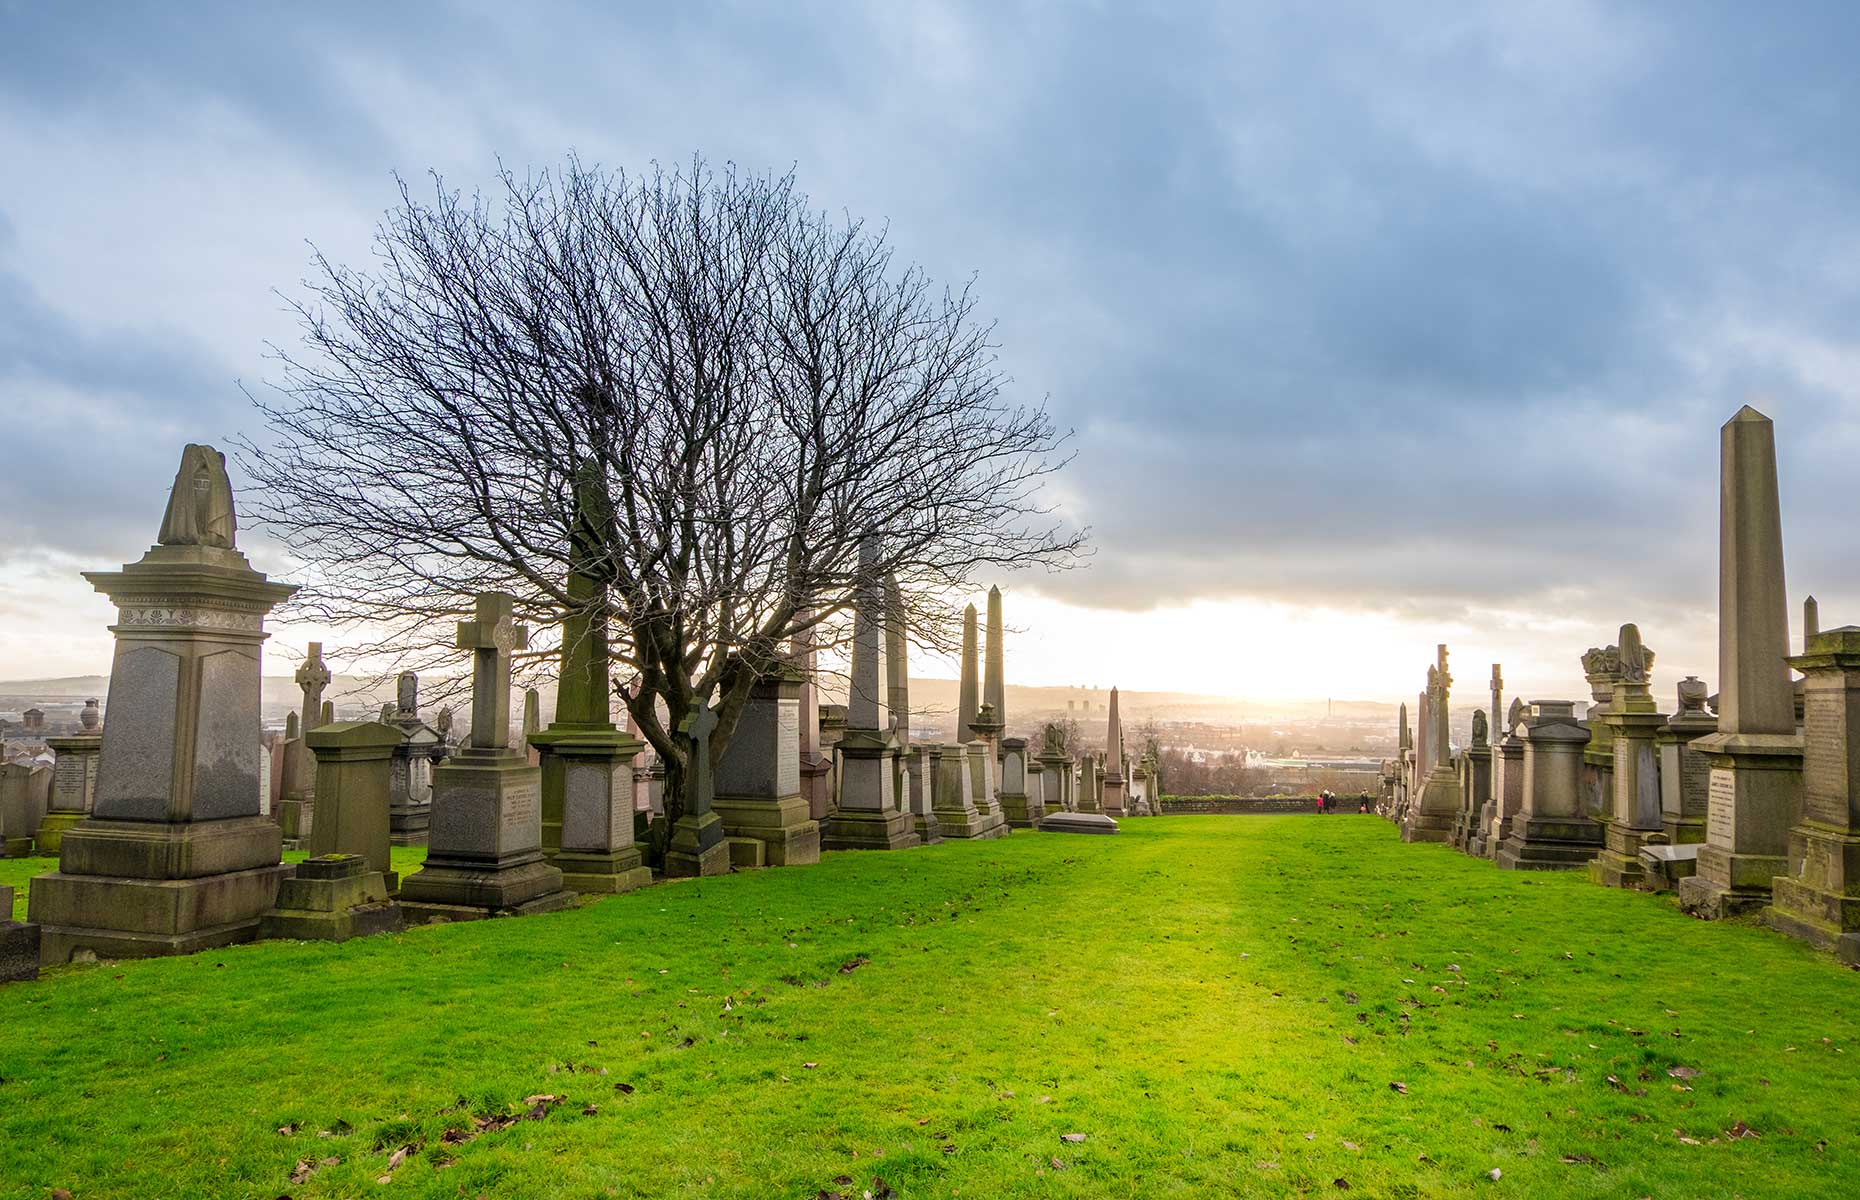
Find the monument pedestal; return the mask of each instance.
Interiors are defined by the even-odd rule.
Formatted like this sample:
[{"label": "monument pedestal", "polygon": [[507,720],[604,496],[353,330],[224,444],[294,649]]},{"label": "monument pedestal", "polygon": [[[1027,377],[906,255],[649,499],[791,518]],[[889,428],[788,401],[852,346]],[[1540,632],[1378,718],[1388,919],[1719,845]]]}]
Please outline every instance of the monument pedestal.
[{"label": "monument pedestal", "polygon": [[1801,849],[1802,861],[1798,872],[1774,878],[1773,903],[1762,915],[1767,925],[1826,949],[1834,949],[1844,962],[1860,963],[1860,628],[1845,626],[1808,635],[1806,653],[1789,662],[1804,673],[1803,817],[1790,842]]},{"label": "monument pedestal", "polygon": [[1611,796],[1603,851],[1589,863],[1591,881],[1606,886],[1641,889],[1655,886],[1640,852],[1644,845],[1663,843],[1661,786],[1658,762],[1657,736],[1668,719],[1656,710],[1650,696],[1636,631],[1624,626],[1620,637],[1624,656],[1622,679],[1616,683],[1611,709],[1603,718],[1612,732]]},{"label": "monument pedestal", "polygon": [[358,854],[330,854],[305,859],[279,887],[277,906],[262,918],[258,934],[259,938],[338,941],[402,929],[402,914],[389,897],[390,888],[384,873],[371,869],[365,856]]},{"label": "monument pedestal", "polygon": [[[94,807],[96,780],[101,749],[101,733],[91,732],[72,736],[46,738],[46,745],[55,755],[49,804],[35,836],[38,854],[58,855],[64,834],[88,816]],[[97,710],[93,700],[85,712],[84,720],[95,723]]]},{"label": "monument pedestal", "polygon": [[574,895],[564,889],[562,871],[547,862],[540,846],[540,770],[512,751],[467,746],[434,770],[434,802],[426,864],[403,881],[399,900],[408,925],[556,911],[571,904]]},{"label": "monument pedestal", "polygon": [[1494,857],[1501,870],[1567,869],[1584,867],[1603,844],[1602,827],[1583,812],[1582,784],[1583,750],[1591,736],[1589,729],[1573,717],[1573,702],[1533,701],[1523,721],[1522,792],[1519,811],[1512,817],[1509,831]]},{"label": "monument pedestal", "polygon": [[[838,810],[829,817],[822,831],[821,842],[824,849],[902,849],[920,845],[913,815],[897,804],[894,790],[896,746],[888,735],[868,730],[847,730],[837,745],[842,761],[841,801]],[[953,836],[939,812],[938,817],[944,836]]]},{"label": "monument pedestal", "polygon": [[809,803],[801,788],[801,692],[804,678],[798,671],[784,669],[755,681],[738,719],[736,728],[717,768],[713,809],[722,820],[726,837],[760,841],[759,865],[782,866],[818,863],[822,838],[819,823],[811,817]]},{"label": "monument pedestal", "polygon": [[1418,802],[1413,804],[1402,822],[1401,838],[1405,842],[1445,843],[1449,841],[1458,811],[1460,789],[1456,771],[1448,764],[1442,761],[1430,771],[1422,786]]},{"label": "monument pedestal", "polygon": [[210,447],[187,446],[155,547],[117,572],[86,572],[86,579],[118,608],[106,727],[102,734],[93,815],[62,832],[59,869],[31,881],[31,918],[42,925],[41,955],[47,962],[66,962],[79,949],[107,958],[169,955],[252,939],[261,915],[273,907],[281,878],[279,828],[261,813],[257,755],[264,615],[297,589],[266,580],[234,546],[233,499],[222,456]]},{"label": "monument pedestal", "polygon": [[1706,755],[1710,768],[1707,843],[1700,848],[1695,875],[1679,882],[1678,895],[1681,910],[1704,919],[1720,919],[1769,905],[1775,878],[1789,876],[1789,831],[1795,827],[1801,809],[1803,738],[1790,734],[1718,733],[1697,739],[1693,748]]},{"label": "monument pedestal", "polygon": [[988,753],[983,743],[945,744],[938,758],[938,770],[933,796],[933,810],[938,827],[945,838],[986,840],[1007,836],[1009,829],[1001,812],[984,810],[976,800],[977,773],[974,764],[976,757]]},{"label": "monument pedestal", "polygon": [[555,724],[529,738],[540,758],[539,775],[543,800],[541,828],[545,856],[561,874],[564,889],[579,894],[619,894],[649,885],[653,878],[634,839],[635,791],[633,761],[644,745],[615,727],[576,729]]},{"label": "monument pedestal", "polygon": [[913,827],[921,845],[940,844],[943,840],[940,823],[934,813],[934,799],[942,752],[940,747],[919,745],[912,748],[906,759],[909,807],[913,820]]},{"label": "monument pedestal", "polygon": [[684,878],[728,874],[731,868],[730,850],[721,818],[714,811],[700,816],[689,814],[682,817],[674,824],[666,855],[665,872],[668,876]]}]

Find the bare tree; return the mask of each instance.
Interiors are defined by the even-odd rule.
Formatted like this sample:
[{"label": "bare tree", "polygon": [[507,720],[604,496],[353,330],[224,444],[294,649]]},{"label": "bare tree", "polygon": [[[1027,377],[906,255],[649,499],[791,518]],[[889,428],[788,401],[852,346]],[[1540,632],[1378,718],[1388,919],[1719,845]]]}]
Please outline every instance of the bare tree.
[{"label": "bare tree", "polygon": [[[296,307],[305,345],[278,352],[283,377],[259,405],[270,435],[242,447],[257,493],[246,509],[303,559],[312,615],[356,630],[358,653],[392,651],[398,664],[450,654],[451,622],[480,590],[511,592],[526,620],[555,630],[575,614],[610,632],[619,695],[666,766],[668,806],[680,811],[687,753],[677,725],[701,704],[718,711],[712,754],[721,755],[752,682],[782,658],[794,633],[809,628],[826,648],[845,641],[862,538],[879,539],[878,575],[899,577],[913,641],[946,650],[955,625],[953,603],[985,570],[1076,562],[1084,538],[1040,499],[1041,483],[1064,464],[1063,443],[1043,409],[1007,403],[990,325],[979,320],[971,288],[940,289],[918,268],[895,263],[883,231],[813,212],[790,176],[748,175],[695,160],[689,170],[631,176],[569,160],[561,169],[520,177],[506,170],[494,199],[448,191],[439,178],[424,201],[407,186],[377,233],[373,267],[353,270],[319,255]],[[576,516],[576,477],[606,493],[594,516]],[[603,586],[568,591],[570,557]]]}]

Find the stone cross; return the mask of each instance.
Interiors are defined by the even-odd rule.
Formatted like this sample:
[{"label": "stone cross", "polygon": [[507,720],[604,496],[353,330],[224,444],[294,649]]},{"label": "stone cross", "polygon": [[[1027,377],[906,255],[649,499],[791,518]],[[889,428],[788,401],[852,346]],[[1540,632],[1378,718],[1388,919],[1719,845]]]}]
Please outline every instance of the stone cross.
[{"label": "stone cross", "polygon": [[1490,715],[1492,720],[1497,721],[1505,711],[1502,701],[1503,682],[1500,663],[1493,663],[1490,681],[1491,699]]},{"label": "stone cross", "polygon": [[528,646],[527,629],[514,621],[514,602],[507,593],[489,592],[476,596],[476,620],[457,622],[456,648],[474,652],[470,746],[490,750],[508,749],[510,734],[511,654]]},{"label": "stone cross", "polygon": [[310,642],[305,660],[295,673],[294,678],[302,693],[302,712],[306,729],[318,721],[322,708],[323,694],[332,677],[322,658],[322,642]]},{"label": "stone cross", "polygon": [[680,732],[687,741],[687,765],[685,775],[685,813],[687,817],[702,817],[712,811],[714,787],[710,748],[711,736],[718,723],[718,716],[707,705],[700,703],[680,724]]}]

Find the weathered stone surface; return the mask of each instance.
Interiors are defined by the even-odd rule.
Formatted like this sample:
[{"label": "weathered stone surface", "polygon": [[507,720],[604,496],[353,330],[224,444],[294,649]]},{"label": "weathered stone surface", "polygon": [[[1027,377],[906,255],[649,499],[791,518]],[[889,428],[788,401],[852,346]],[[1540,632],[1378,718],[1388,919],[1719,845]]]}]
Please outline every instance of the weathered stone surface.
[{"label": "weathered stone surface", "polygon": [[390,779],[392,756],[403,739],[399,730],[379,723],[336,723],[310,731],[304,740],[316,759],[319,782],[318,815],[307,842],[311,856],[358,855],[370,870],[383,876],[389,893],[398,885],[390,864]]},{"label": "weathered stone surface", "polygon": [[399,930],[402,926],[401,911],[390,899],[390,888],[382,872],[371,868],[366,858],[359,854],[337,853],[314,856],[295,866],[293,875],[280,884],[277,906],[262,918],[258,934],[259,938],[278,939],[344,941],[354,937]]},{"label": "weathered stone surface", "polygon": [[718,767],[714,807],[723,822],[726,836],[755,838],[764,842],[763,860],[770,866],[802,865],[820,861],[820,825],[809,816],[808,803],[800,788],[800,673],[784,670],[754,684],[737,722],[736,729]]},{"label": "weathered stone surface", "polygon": [[934,813],[941,832],[945,838],[986,839],[1006,836],[1009,829],[999,811],[985,811],[975,801],[976,772],[974,760],[987,754],[981,743],[952,744],[941,747],[934,796]]},{"label": "weathered stone surface", "polygon": [[1002,738],[1000,760],[1002,771],[998,795],[1004,820],[1013,828],[1032,828],[1045,816],[1045,801],[1029,785],[1027,741],[1023,737]]},{"label": "weathered stone surface", "polygon": [[1603,842],[1601,826],[1584,813],[1580,786],[1583,752],[1591,733],[1574,715],[1573,701],[1535,701],[1528,706],[1523,723],[1522,796],[1519,812],[1512,819],[1511,828],[1494,859],[1502,869],[1567,869],[1584,867]]},{"label": "weathered stone surface", "polygon": [[1746,405],[1721,430],[1720,602],[1720,690],[1718,731],[1691,744],[1710,762],[1706,847],[1699,856],[1697,873],[1678,887],[1681,909],[1708,920],[1768,905],[1774,877],[1790,873],[1789,836],[1801,818],[1803,741],[1796,728],[1794,691],[1787,662],[1788,624],[1773,427],[1768,418]]},{"label": "weathered stone surface", "polygon": [[1801,865],[1795,873],[1777,875],[1772,882],[1773,903],[1762,915],[1768,925],[1826,949],[1835,949],[1845,961],[1860,962],[1860,627],[1845,626],[1808,636],[1804,654],[1789,661],[1805,675],[1805,709],[1802,818],[1794,836],[1801,847]]},{"label": "weathered stone surface", "polygon": [[1651,840],[1664,840],[1656,737],[1668,719],[1658,711],[1650,692],[1650,654],[1643,653],[1636,625],[1621,626],[1618,651],[1619,663],[1608,712],[1599,718],[1611,730],[1612,793],[1603,849],[1589,865],[1590,879],[1605,886],[1641,888],[1655,886],[1638,851]]}]

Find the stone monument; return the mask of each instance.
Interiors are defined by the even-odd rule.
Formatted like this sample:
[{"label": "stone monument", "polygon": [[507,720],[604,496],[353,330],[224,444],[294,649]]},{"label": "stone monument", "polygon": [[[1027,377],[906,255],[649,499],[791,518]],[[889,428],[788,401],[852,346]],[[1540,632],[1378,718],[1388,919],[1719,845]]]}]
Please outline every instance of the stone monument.
[{"label": "stone monument", "polygon": [[907,779],[909,808],[913,817],[913,826],[921,845],[940,844],[943,840],[940,824],[935,814],[936,791],[943,748],[937,744],[921,744],[911,747],[907,763]]},{"label": "stone monument", "polygon": [[1612,801],[1605,829],[1605,847],[1589,865],[1590,879],[1605,886],[1641,888],[1650,884],[1640,853],[1642,845],[1654,840],[1664,842],[1657,742],[1659,730],[1668,721],[1652,700],[1649,684],[1653,653],[1643,647],[1637,625],[1622,625],[1618,640],[1618,667],[1608,712],[1599,719],[1612,731]]},{"label": "stone monument", "polygon": [[1559,869],[1584,867],[1602,843],[1601,827],[1584,812],[1581,790],[1582,753],[1590,738],[1590,730],[1576,718],[1572,701],[1533,701],[1523,719],[1522,796],[1519,812],[1513,817],[1510,831],[1496,852],[1495,860],[1502,869]]},{"label": "stone monument", "polygon": [[790,642],[791,658],[802,677],[800,697],[799,766],[802,794],[807,800],[809,817],[818,823],[826,818],[829,810],[832,764],[831,757],[822,750],[821,723],[814,630],[811,622],[815,615],[810,607],[797,617],[798,628]]},{"label": "stone monument", "polygon": [[784,665],[754,682],[717,770],[715,807],[736,856],[739,840],[753,842],[746,862],[733,857],[736,866],[783,866],[816,863],[820,860],[820,825],[809,816],[808,802],[801,790],[800,762],[802,673]]},{"label": "stone monument", "polygon": [[1480,857],[1495,858],[1501,845],[1511,833],[1513,822],[1523,804],[1523,760],[1525,745],[1521,730],[1525,717],[1522,701],[1514,696],[1507,713],[1502,734],[1492,746],[1491,814],[1482,845],[1478,852]]},{"label": "stone monument", "polygon": [[1795,721],[1794,691],[1786,658],[1789,643],[1773,425],[1768,418],[1746,405],[1721,429],[1720,612],[1719,636],[1720,688],[1717,731],[1691,743],[1710,764],[1707,840],[1699,854],[1696,874],[1679,882],[1680,908],[1709,920],[1769,904],[1774,877],[1788,873],[1789,837],[1801,816],[1803,742]]},{"label": "stone monument", "polygon": [[[316,783],[315,760],[301,735],[322,723],[323,695],[333,676],[322,659],[322,642],[310,642],[304,661],[295,672],[294,679],[301,691],[303,723],[294,751],[296,762],[286,776],[286,787],[277,816],[286,846],[296,848],[303,846],[313,827]],[[287,744],[287,755],[294,752]]]},{"label": "stone monument", "polygon": [[888,710],[889,676],[885,662],[887,647],[884,584],[878,572],[878,543],[869,537],[862,542],[859,551],[859,585],[855,604],[852,655],[845,729],[836,746],[841,765],[838,807],[822,829],[821,844],[825,849],[898,849],[919,845],[914,819],[896,792],[898,743]]},{"label": "stone monument", "polygon": [[279,826],[261,814],[257,764],[250,749],[258,740],[263,616],[297,589],[267,580],[237,549],[233,498],[222,455],[207,445],[186,447],[155,547],[117,572],[86,572],[86,579],[118,608],[115,648],[92,814],[63,833],[58,870],[31,881],[31,919],[41,925],[43,960],[60,964],[82,949],[107,959],[177,954],[252,939],[261,916],[272,907],[283,875]]},{"label": "stone monument", "polygon": [[549,912],[568,906],[574,896],[563,889],[562,872],[545,860],[541,845],[540,771],[510,744],[511,653],[528,646],[527,629],[515,622],[512,597],[491,591],[477,596],[475,620],[457,622],[456,646],[473,654],[471,725],[467,742],[433,772],[433,795],[428,854],[423,867],[403,881],[400,898],[404,917],[409,924]]},{"label": "stone monument", "polygon": [[572,531],[571,561],[565,589],[570,606],[563,620],[555,712],[548,729],[538,729],[541,701],[533,689],[526,693],[525,724],[530,727],[527,742],[540,768],[542,849],[562,875],[562,887],[577,893],[606,894],[626,892],[651,883],[651,873],[635,840],[635,762],[644,744],[613,723],[607,585],[598,566],[612,537],[612,517],[603,476],[595,466],[583,464],[574,481],[576,516]]},{"label": "stone monument", "polygon": [[43,855],[57,855],[65,832],[89,815],[94,808],[96,781],[102,739],[98,700],[89,699],[80,714],[81,732],[73,735],[46,737],[45,744],[55,755],[48,809],[37,830],[36,851]]},{"label": "stone monument", "polygon": [[1446,842],[1449,838],[1458,808],[1459,792],[1457,773],[1451,762],[1449,723],[1449,698],[1451,679],[1447,664],[1448,653],[1445,644],[1437,645],[1437,661],[1429,670],[1423,730],[1426,750],[1424,757],[1425,776],[1417,783],[1419,789],[1402,824],[1403,842]]},{"label": "stone monument", "polygon": [[1717,718],[1707,710],[1708,688],[1703,682],[1690,675],[1677,685],[1677,709],[1669,721],[1656,732],[1660,758],[1662,828],[1670,845],[1689,845],[1705,843],[1709,800],[1709,762],[1693,745],[1694,741],[1717,730]]},{"label": "stone monument", "polygon": [[390,899],[399,883],[390,863],[389,817],[391,761],[401,738],[400,731],[384,723],[349,722],[326,725],[310,732],[305,739],[318,764],[318,815],[309,835],[310,858],[296,866],[280,886],[277,904],[261,921],[259,937],[338,941],[401,928],[401,913]]},{"label": "stone monument", "polygon": [[426,844],[430,825],[433,769],[447,754],[446,741],[438,731],[424,722],[419,711],[418,678],[414,672],[403,672],[397,678],[397,698],[387,723],[400,732],[401,741],[392,755],[390,781],[390,840],[393,845],[418,846]]},{"label": "stone monument", "polygon": [[1802,820],[1794,835],[1804,849],[1799,873],[1773,878],[1773,905],[1763,911],[1765,924],[1821,947],[1835,949],[1842,961],[1860,965],[1860,627],[1844,626],[1809,635],[1805,652],[1789,662],[1806,676]]}]

